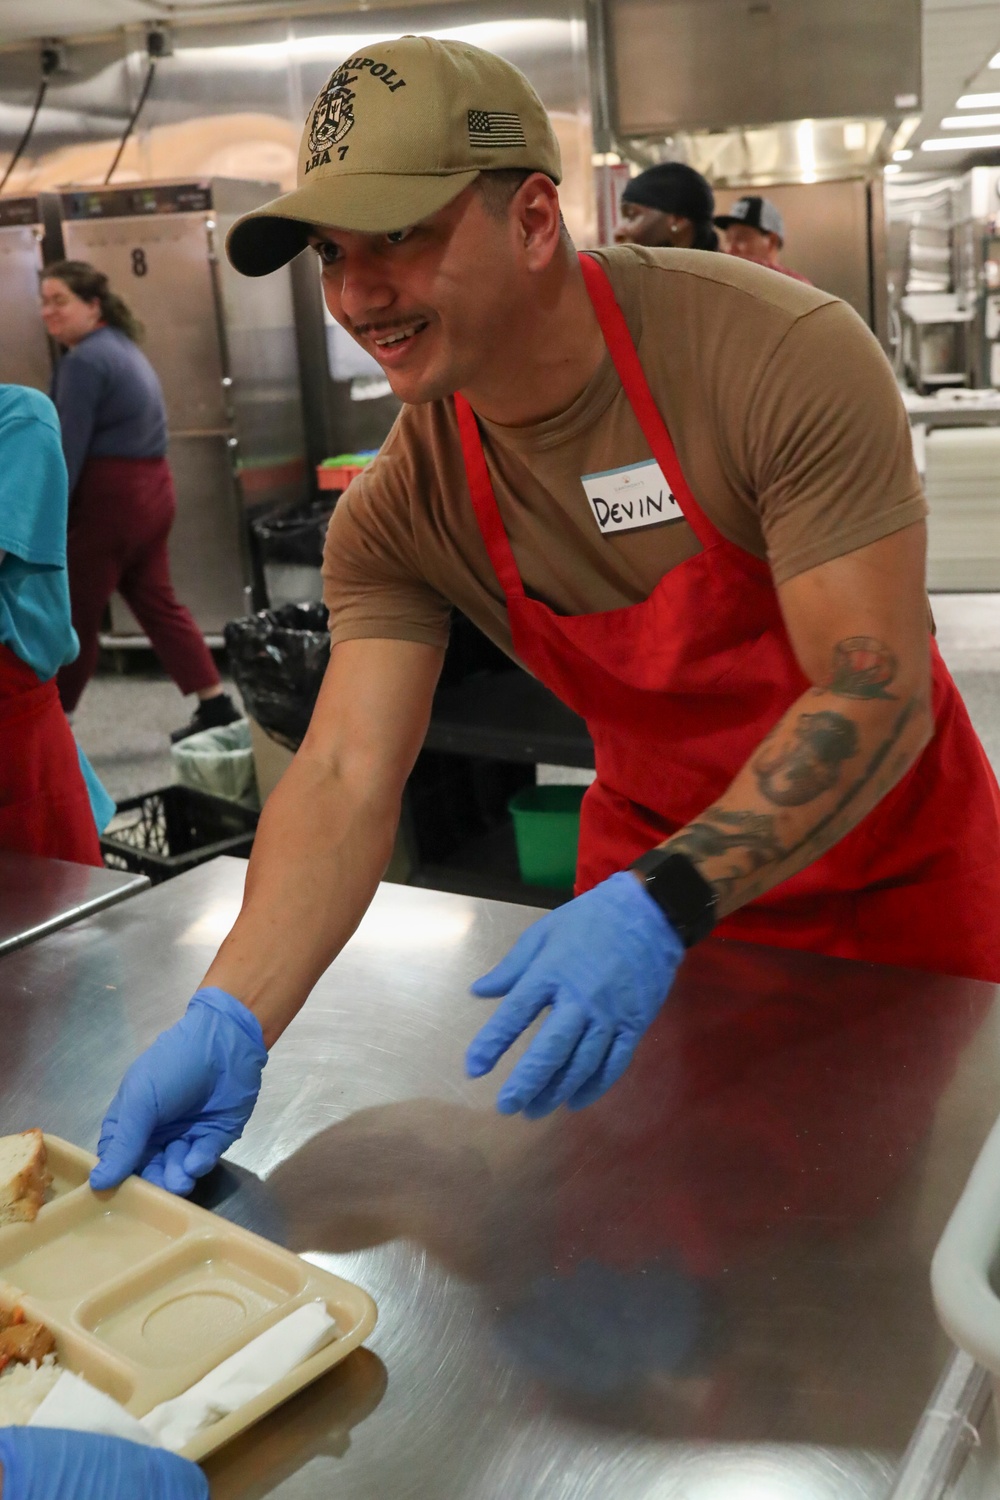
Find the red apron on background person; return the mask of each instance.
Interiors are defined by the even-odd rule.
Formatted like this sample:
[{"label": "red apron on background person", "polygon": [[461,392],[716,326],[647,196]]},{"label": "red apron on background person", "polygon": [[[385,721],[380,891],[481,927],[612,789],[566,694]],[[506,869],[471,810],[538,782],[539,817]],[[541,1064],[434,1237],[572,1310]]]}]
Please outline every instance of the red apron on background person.
[{"label": "red apron on background person", "polygon": [[55,679],[42,683],[34,671],[7,647],[0,644],[0,850],[30,854],[99,866],[103,865],[95,822],[73,735],[60,704]]},{"label": "red apron on background person", "polygon": [[[794,658],[768,565],[722,537],[698,506],[686,482],[607,277],[595,260],[580,256],[585,282],[618,374],[647,441],[703,551],[667,572],[647,600],[635,605],[586,615],[562,616],[526,595],[495,499],[475,414],[461,395],[454,398],[471,498],[487,550],[505,594],[515,652],[528,669],[586,721],[595,746],[596,779],[583,801],[576,890],[585,891],[673,834],[712,805],[786,711],[811,685]],[[813,864],[719,923],[721,936],[1000,982],[1000,790],[955,686],[932,639],[931,646],[935,735],[911,769],[863,821]]]}]

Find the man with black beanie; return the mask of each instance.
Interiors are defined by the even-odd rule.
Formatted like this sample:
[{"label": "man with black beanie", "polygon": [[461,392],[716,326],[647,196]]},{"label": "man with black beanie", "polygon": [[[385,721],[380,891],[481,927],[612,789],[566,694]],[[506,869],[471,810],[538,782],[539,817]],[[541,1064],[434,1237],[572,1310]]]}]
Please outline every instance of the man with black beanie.
[{"label": "man with black beanie", "polygon": [[678,162],[665,162],[648,169],[629,181],[622,195],[621,211],[624,222],[615,234],[615,242],[655,247],[691,248],[713,251],[719,249],[719,239],[712,222],[715,210],[713,191],[707,180],[693,168]]}]

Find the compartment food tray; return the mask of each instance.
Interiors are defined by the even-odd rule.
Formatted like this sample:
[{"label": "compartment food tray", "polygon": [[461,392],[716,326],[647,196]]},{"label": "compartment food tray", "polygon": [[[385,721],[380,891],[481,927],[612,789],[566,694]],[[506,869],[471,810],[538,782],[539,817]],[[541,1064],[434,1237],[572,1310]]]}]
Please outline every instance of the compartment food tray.
[{"label": "compartment food tray", "polygon": [[181,1452],[197,1462],[343,1359],[367,1337],[376,1323],[376,1306],[367,1292],[258,1236],[134,1176],[116,1189],[96,1194],[87,1184],[95,1156],[54,1136],[44,1136],[54,1184],[34,1223],[0,1227],[0,1306],[22,1306],[27,1316],[46,1325],[55,1337],[59,1362],[109,1394],[137,1418],[181,1393],[276,1322],[305,1303],[321,1299],[338,1326],[334,1340],[256,1398],[196,1434]]}]

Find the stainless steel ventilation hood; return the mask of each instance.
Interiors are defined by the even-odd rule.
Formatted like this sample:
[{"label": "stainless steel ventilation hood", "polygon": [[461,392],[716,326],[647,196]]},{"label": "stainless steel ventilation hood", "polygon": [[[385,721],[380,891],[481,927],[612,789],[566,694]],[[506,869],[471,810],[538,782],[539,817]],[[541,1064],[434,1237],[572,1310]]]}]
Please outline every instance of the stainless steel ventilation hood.
[{"label": "stainless steel ventilation hood", "polygon": [[863,174],[916,126],[921,96],[921,0],[604,0],[598,22],[602,25],[610,93],[606,103],[611,137],[634,148],[629,154],[655,161],[668,144],[671,156],[684,156],[719,183],[813,181]]}]

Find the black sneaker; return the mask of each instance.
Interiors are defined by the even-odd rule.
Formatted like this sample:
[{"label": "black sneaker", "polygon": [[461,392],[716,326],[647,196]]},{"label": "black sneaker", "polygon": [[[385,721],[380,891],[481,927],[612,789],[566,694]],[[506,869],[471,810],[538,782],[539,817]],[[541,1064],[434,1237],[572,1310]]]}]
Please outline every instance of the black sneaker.
[{"label": "black sneaker", "polygon": [[177,743],[192,735],[205,730],[223,727],[243,717],[228,694],[224,693],[199,701],[197,708],[187,724],[170,734],[170,743]]}]

